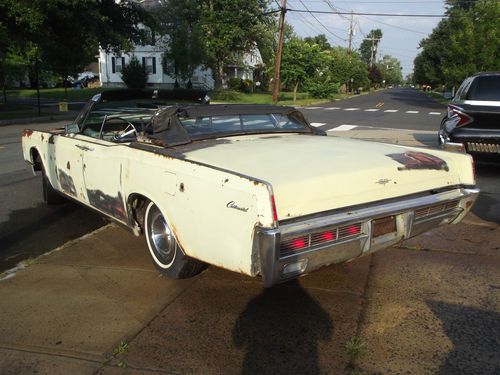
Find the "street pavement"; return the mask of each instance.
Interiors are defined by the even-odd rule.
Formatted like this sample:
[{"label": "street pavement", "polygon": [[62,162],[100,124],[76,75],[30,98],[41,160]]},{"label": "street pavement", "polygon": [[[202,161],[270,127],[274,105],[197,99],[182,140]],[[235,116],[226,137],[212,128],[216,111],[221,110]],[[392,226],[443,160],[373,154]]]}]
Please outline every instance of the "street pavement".
[{"label": "street pavement", "polygon": [[[81,374],[261,374],[380,374],[397,373],[420,374],[500,374],[500,214],[486,209],[498,203],[497,169],[482,169],[478,181],[491,189],[490,205],[469,215],[460,225],[441,227],[397,246],[345,264],[331,266],[297,280],[265,291],[258,280],[212,267],[193,279],[172,280],[159,276],[150,259],[143,240],[114,225],[107,225],[87,235],[68,242],[46,255],[23,262],[17,269],[4,272],[0,281],[0,373]],[[431,145],[436,134],[431,129],[378,129],[357,127],[335,133],[341,136],[420,146]],[[53,227],[36,241],[42,246],[57,228]],[[17,232],[22,238],[24,226]]]}]

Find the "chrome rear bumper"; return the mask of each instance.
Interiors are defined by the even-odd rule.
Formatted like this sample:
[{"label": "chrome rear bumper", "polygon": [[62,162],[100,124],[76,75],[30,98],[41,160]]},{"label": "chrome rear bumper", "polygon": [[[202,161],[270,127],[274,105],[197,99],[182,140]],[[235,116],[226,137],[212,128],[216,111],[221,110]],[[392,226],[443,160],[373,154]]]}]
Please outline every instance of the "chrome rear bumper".
[{"label": "chrome rear bumper", "polygon": [[[256,228],[256,243],[260,264],[260,271],[265,288],[331,264],[343,262],[391,246],[403,240],[444,224],[455,224],[461,221],[472,206],[479,193],[477,189],[456,188],[452,190],[419,197],[413,197],[387,203],[313,217],[301,221],[285,224],[272,229]],[[374,220],[382,218],[395,221],[393,229],[379,233],[374,233]],[[283,251],[283,244],[288,243],[297,237],[305,247],[297,251]],[[338,234],[332,236],[330,241],[315,243],[313,240],[326,231]],[[338,236],[339,230],[351,225],[359,228],[352,235]]]}]

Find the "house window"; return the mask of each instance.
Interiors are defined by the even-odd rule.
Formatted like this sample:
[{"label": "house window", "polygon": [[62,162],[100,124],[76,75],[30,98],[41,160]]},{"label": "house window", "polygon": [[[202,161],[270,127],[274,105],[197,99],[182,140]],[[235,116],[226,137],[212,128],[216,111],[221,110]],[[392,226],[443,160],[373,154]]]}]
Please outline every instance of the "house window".
[{"label": "house window", "polygon": [[156,74],[156,57],[143,57],[142,59],[142,63],[145,68],[146,72],[149,74]]},{"label": "house window", "polygon": [[125,66],[125,58],[123,57],[112,57],[112,73],[121,73],[122,71],[123,66]]}]

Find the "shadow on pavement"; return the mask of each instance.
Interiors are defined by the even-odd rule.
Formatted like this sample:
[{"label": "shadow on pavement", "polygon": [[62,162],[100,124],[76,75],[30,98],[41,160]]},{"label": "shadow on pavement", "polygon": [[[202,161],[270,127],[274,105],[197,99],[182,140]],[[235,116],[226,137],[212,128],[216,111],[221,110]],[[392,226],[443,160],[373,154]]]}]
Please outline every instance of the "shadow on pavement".
[{"label": "shadow on pavement", "polygon": [[8,221],[0,223],[0,271],[11,268],[24,259],[36,257],[61,245],[72,239],[82,236],[106,224],[101,216],[72,202],[67,202],[56,206],[49,206],[42,204],[32,208],[17,210],[10,213]]},{"label": "shadow on pavement", "polygon": [[452,343],[453,349],[448,355],[441,367],[439,373],[444,375],[451,374],[500,374],[500,359],[499,355],[500,343],[500,314],[493,311],[488,311],[466,306],[436,301],[425,301],[431,310],[441,321],[445,332]]},{"label": "shadow on pavement", "polygon": [[286,284],[263,290],[261,294],[250,301],[237,320],[233,332],[233,340],[236,347],[242,347],[246,349],[241,374],[320,374],[318,355],[318,342],[330,340],[333,330],[333,323],[328,313],[294,280]]}]

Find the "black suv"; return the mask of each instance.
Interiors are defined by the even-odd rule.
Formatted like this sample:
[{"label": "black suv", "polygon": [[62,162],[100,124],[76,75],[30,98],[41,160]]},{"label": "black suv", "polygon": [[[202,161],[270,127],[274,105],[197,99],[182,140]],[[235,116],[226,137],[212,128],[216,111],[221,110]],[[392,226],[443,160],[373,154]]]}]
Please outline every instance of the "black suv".
[{"label": "black suv", "polygon": [[500,72],[490,72],[488,73],[479,73],[465,79],[452,100],[448,106],[447,115],[442,121],[439,133],[439,143],[446,149],[463,148],[477,159],[484,160],[500,161]]}]

